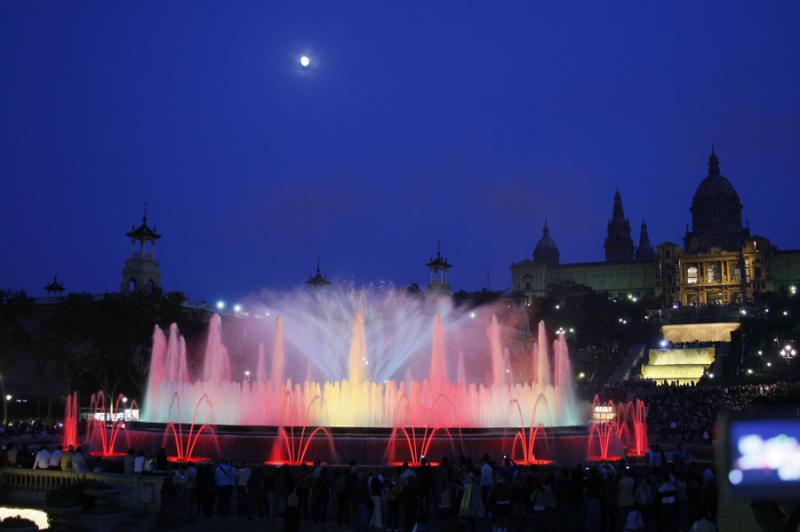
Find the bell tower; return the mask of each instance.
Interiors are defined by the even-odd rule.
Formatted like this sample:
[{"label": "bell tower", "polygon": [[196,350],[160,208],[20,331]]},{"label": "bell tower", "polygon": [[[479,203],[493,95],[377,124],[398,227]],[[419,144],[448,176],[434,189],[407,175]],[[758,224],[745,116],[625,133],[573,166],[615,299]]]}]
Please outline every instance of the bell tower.
[{"label": "bell tower", "polygon": [[440,294],[450,294],[451,292],[448,281],[448,270],[453,266],[447,262],[446,258],[441,255],[440,248],[440,242],[437,242],[437,253],[435,258],[431,258],[426,265],[430,271],[430,281],[428,287],[429,292],[436,292]]},{"label": "bell tower", "polygon": [[155,259],[154,250],[155,244],[161,237],[156,231],[155,226],[151,229],[147,222],[147,205],[145,205],[142,222],[138,227],[132,226],[130,231],[125,234],[131,240],[132,248],[131,255],[127,260],[122,272],[121,292],[124,296],[136,293],[151,293],[161,288],[159,263]]}]

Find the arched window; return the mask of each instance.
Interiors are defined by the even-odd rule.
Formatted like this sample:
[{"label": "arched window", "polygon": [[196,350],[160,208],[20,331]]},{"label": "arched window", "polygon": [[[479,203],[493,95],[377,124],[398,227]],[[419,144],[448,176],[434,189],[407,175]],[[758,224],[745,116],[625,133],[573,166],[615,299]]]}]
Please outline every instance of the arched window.
[{"label": "arched window", "polygon": [[152,278],[147,281],[147,287],[146,285],[147,293],[149,294],[153,294],[155,290],[155,284]]},{"label": "arched window", "polygon": [[137,283],[135,279],[131,278],[129,280],[127,284],[129,294],[130,293],[135,293],[137,290]]},{"label": "arched window", "polygon": [[687,268],[687,284],[698,284],[698,268],[695,266],[691,266]]}]

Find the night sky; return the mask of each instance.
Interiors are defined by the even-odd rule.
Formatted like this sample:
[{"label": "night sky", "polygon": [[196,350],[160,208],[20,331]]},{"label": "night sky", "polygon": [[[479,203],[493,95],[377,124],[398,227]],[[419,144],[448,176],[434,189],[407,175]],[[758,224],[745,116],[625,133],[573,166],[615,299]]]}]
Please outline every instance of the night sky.
[{"label": "night sky", "polygon": [[[636,241],[641,218],[647,219],[652,242],[681,242],[694,189],[706,173],[709,148],[715,143],[722,170],[740,193],[752,230],[784,248],[800,247],[797,216],[800,139],[800,2],[724,1],[648,2],[319,2],[42,2],[0,1],[0,224],[0,287],[39,293],[55,272],[70,291],[118,290],[121,270],[130,248],[124,233],[140,221],[144,202],[162,238],[157,247],[165,289],[183,290],[193,299],[237,298],[264,288],[284,289],[306,280],[319,254],[326,275],[357,282],[427,283],[425,264],[441,238],[455,289],[482,289],[489,269],[491,289],[510,287],[510,263],[530,256],[546,216],[564,262],[599,260],[615,187],[619,186]],[[306,72],[297,63],[303,52],[313,59]]]}]

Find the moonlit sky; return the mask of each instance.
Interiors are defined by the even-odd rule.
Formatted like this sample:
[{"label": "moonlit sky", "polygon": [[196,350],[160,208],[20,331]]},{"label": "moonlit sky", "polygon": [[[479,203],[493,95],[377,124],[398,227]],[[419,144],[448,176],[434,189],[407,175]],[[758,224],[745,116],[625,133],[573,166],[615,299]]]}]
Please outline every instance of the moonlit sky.
[{"label": "moonlit sky", "polygon": [[[363,283],[386,280],[401,285],[427,282],[425,264],[441,238],[455,289],[480,289],[489,269],[491,289],[510,286],[510,263],[530,256],[546,216],[564,262],[599,260],[615,186],[619,186],[637,241],[641,218],[647,218],[652,242],[681,241],[693,192],[704,175],[711,143],[716,144],[722,170],[741,194],[752,229],[784,248],[800,247],[797,217],[800,134],[799,3],[726,1],[680,2],[285,2],[0,2],[0,224],[0,286],[38,293],[55,272],[69,290],[97,292],[119,288],[120,272],[130,248],[124,234],[149,202],[150,220],[164,236],[157,246],[165,288],[182,290],[194,299],[238,298],[260,290],[290,288],[312,274],[317,254],[327,276]],[[298,66],[303,53],[313,59],[308,70]]]}]

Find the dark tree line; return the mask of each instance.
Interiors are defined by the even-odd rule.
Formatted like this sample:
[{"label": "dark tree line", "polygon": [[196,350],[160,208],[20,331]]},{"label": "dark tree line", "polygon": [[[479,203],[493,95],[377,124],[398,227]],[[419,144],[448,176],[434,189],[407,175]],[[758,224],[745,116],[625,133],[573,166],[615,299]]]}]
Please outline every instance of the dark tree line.
[{"label": "dark tree line", "polygon": [[22,292],[0,292],[0,376],[15,379],[15,385],[30,385],[37,404],[36,414],[49,419],[53,413],[53,403],[61,397],[52,390],[63,392],[77,390],[82,397],[101,389],[115,396],[119,391],[140,399],[143,394],[149,365],[153,329],[156,324],[166,329],[173,322],[180,324],[182,334],[190,340],[201,336],[208,318],[207,313],[184,307],[185,297],[179,292],[129,295],[107,294],[100,296],[84,293],[71,293],[52,302],[38,304]]}]

